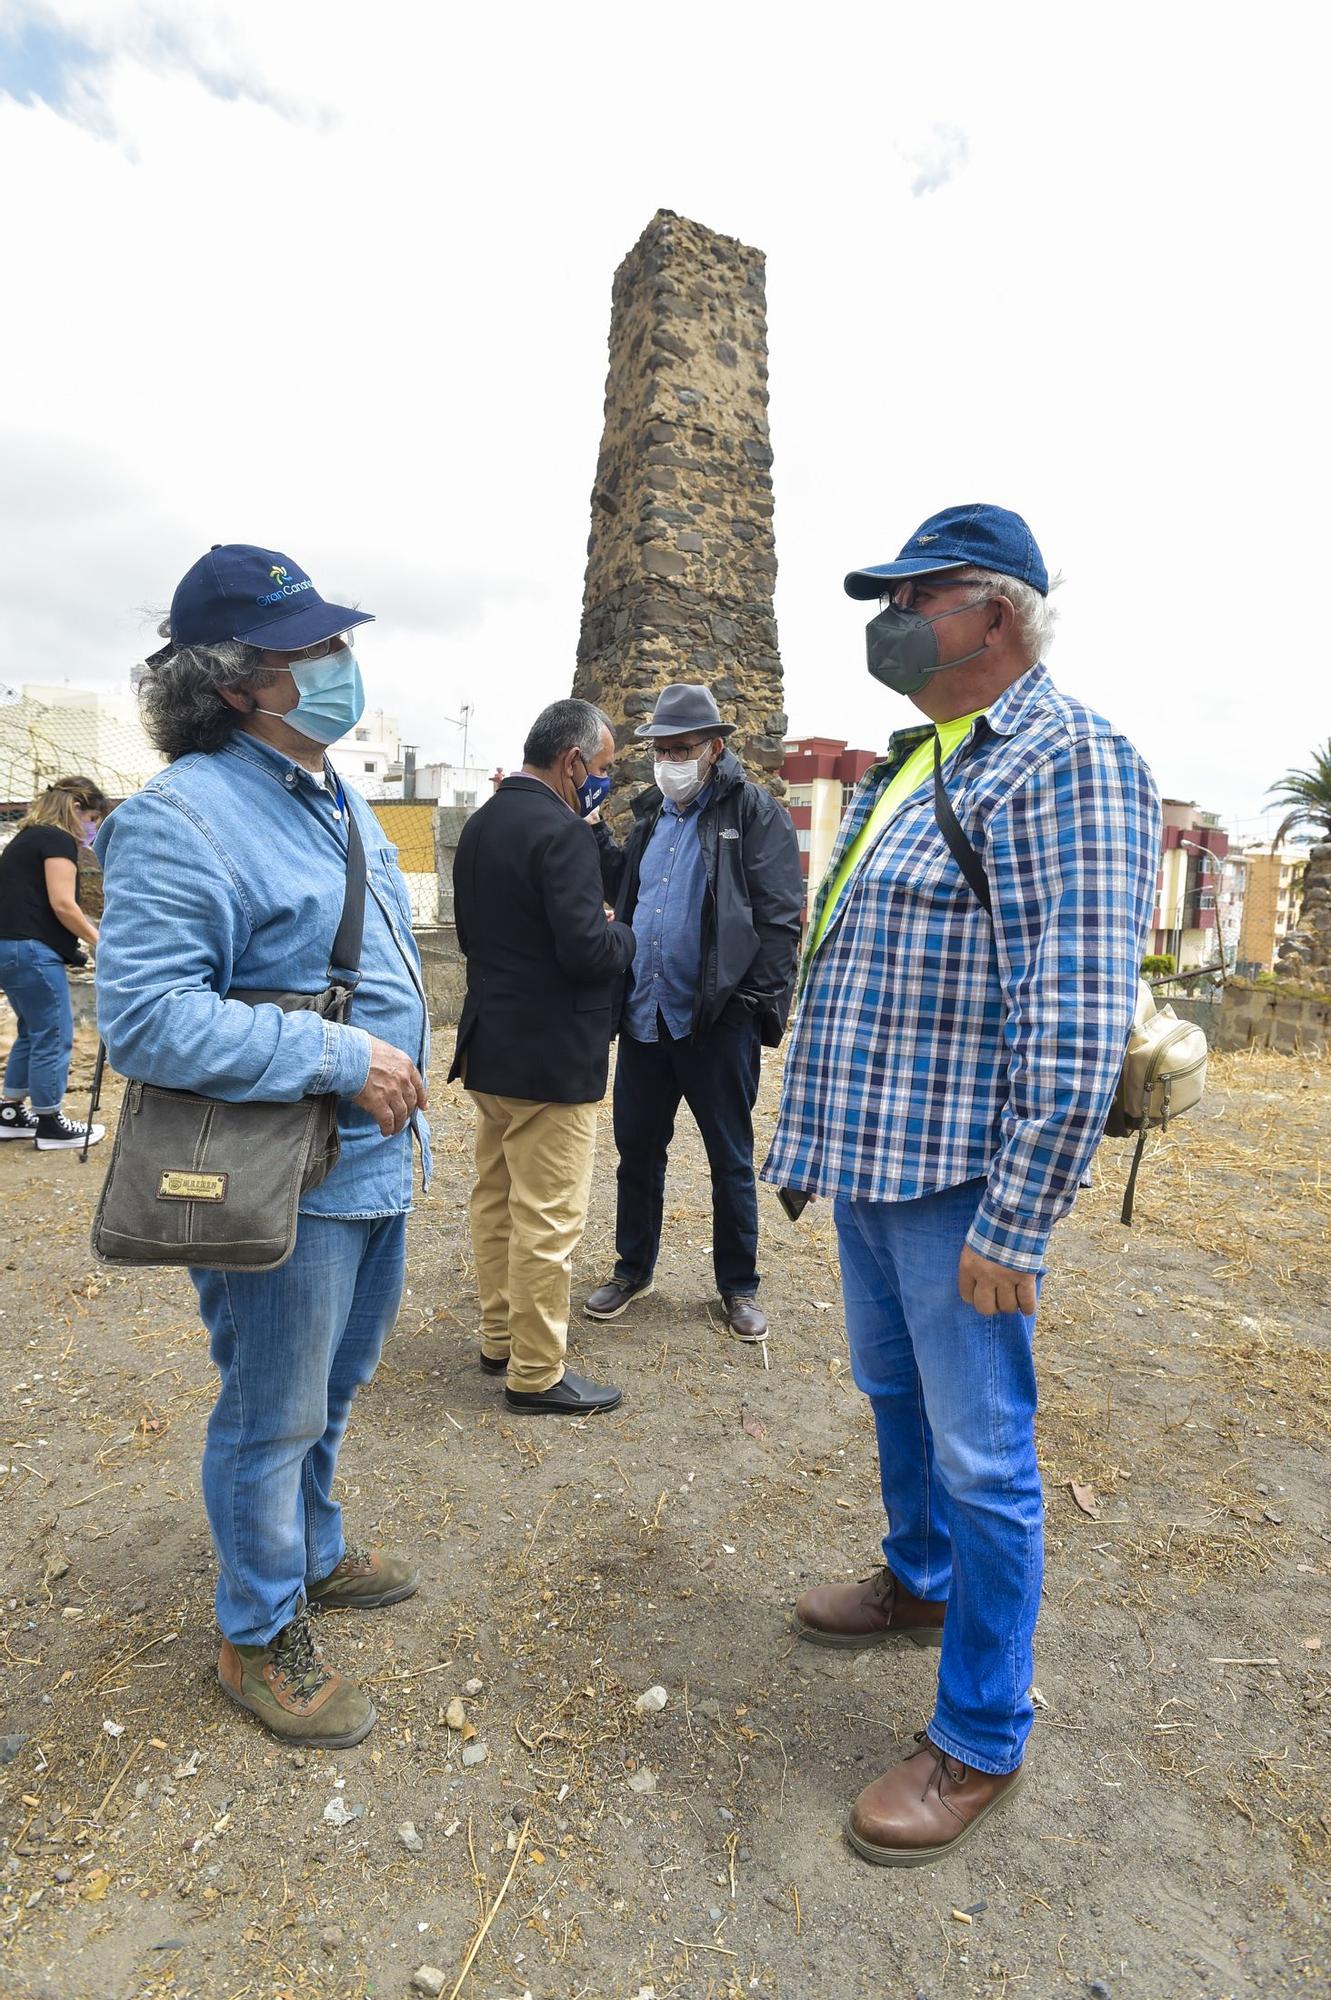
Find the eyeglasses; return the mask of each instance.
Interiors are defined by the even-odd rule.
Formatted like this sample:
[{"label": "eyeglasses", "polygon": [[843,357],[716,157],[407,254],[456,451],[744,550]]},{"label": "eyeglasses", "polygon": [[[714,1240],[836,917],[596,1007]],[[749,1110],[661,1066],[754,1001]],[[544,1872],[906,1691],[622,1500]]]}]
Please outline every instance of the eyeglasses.
[{"label": "eyeglasses", "polygon": [[[348,643],[344,635],[338,634],[327,640],[293,652],[281,652],[279,656],[285,664],[312,662],[327,658],[332,652],[346,649]],[[277,649],[266,649],[275,653]]]},{"label": "eyeglasses", "polygon": [[712,741],[711,737],[693,742],[667,747],[660,745],[654,746],[654,756],[659,760],[671,762],[688,762]]},{"label": "eyeglasses", "polygon": [[928,594],[937,594],[958,589],[972,589],[976,587],[973,579],[946,577],[938,580],[924,579],[907,579],[894,584],[879,597],[879,610],[893,608],[912,610],[921,587]]}]

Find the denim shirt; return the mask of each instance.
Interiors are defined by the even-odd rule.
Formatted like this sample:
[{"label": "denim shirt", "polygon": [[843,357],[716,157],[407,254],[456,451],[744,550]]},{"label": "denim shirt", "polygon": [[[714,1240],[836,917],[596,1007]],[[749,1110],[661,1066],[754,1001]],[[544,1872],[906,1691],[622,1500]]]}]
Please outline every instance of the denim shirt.
[{"label": "denim shirt", "polygon": [[699,837],[699,816],[712,790],[710,783],[684,808],[665,800],[640,859],[638,895],[631,920],[637,944],[625,1014],[625,1027],[630,1036],[641,1043],[658,1041],[658,1009],[675,1040],[691,1034],[701,966],[701,926],[707,878]]},{"label": "denim shirt", "polygon": [[238,730],[219,752],[188,754],[155,776],[107,818],[94,844],[105,874],[105,905],[96,957],[99,1026],[112,1064],[128,1077],[232,1101],[293,1101],[307,1093],[336,1093],[342,1156],[324,1182],[301,1198],[301,1212],[349,1219],[405,1213],[412,1201],[412,1128],[421,1147],[423,1184],[429,1185],[429,1130],[419,1112],[405,1132],[385,1139],[372,1115],[350,1101],[367,1081],[372,1034],[410,1055],[424,1075],[429,1053],[428,1019],[407,891],[392,847],[366,802],[349,787],[344,797],[361,833],[368,872],[360,982],[343,1025],[313,1014],[225,1000],[231,989],[322,991],[346,887],[345,830],[324,782],[259,740]]}]

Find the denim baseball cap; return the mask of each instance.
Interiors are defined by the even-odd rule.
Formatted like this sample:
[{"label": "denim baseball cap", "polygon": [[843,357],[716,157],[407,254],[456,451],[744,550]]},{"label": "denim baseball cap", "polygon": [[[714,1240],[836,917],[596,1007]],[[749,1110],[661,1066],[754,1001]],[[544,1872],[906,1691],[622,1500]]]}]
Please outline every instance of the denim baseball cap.
[{"label": "denim baseball cap", "polygon": [[169,624],[174,645],[207,644],[230,638],[268,650],[294,652],[333,637],[350,628],[372,620],[372,614],[323,601],[305,571],[281,553],[245,544],[214,545],[182,578],[173,596]]},{"label": "denim baseball cap", "polygon": [[844,589],[854,599],[877,599],[887,583],[960,567],[974,567],[1010,576],[1047,595],[1050,584],[1045,563],[1027,523],[1014,512],[989,504],[975,503],[943,510],[922,523],[894,561],[857,570],[845,577]]}]

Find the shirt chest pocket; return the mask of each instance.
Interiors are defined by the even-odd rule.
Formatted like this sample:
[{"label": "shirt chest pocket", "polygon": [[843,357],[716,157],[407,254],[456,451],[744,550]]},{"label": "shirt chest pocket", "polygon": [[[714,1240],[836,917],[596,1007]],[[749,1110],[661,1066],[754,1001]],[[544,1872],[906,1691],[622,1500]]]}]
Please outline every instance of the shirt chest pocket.
[{"label": "shirt chest pocket", "polygon": [[367,876],[374,890],[385,907],[409,929],[412,923],[412,910],[409,889],[399,865],[399,851],[396,846],[385,842],[366,847]]}]

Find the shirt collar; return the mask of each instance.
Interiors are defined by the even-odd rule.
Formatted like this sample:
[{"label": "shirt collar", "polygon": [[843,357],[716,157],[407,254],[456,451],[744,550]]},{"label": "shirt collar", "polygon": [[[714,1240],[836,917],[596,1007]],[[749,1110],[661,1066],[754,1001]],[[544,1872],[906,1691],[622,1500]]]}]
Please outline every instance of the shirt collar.
[{"label": "shirt collar", "polygon": [[988,709],[986,720],[989,728],[996,735],[1004,736],[1017,733],[1025,723],[1031,710],[1042,702],[1053,686],[1043,662],[1037,662],[1024,674],[1005,689]]},{"label": "shirt collar", "polygon": [[331,768],[326,758],[322,775],[317,775],[265,741],[245,731],[236,730],[223,748],[251,762],[271,767],[274,775],[285,781],[291,772],[295,772],[298,780],[303,780],[322,792],[336,792],[336,778],[329,784]]}]

